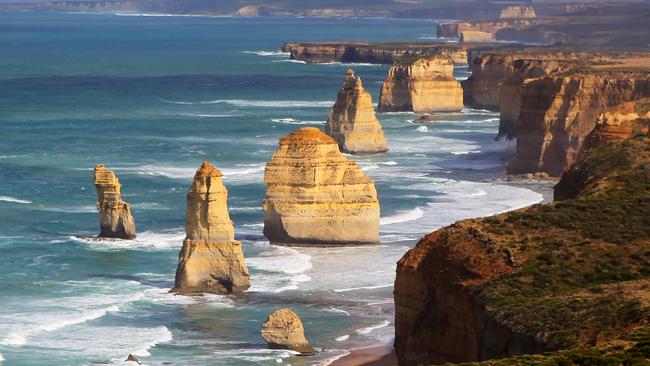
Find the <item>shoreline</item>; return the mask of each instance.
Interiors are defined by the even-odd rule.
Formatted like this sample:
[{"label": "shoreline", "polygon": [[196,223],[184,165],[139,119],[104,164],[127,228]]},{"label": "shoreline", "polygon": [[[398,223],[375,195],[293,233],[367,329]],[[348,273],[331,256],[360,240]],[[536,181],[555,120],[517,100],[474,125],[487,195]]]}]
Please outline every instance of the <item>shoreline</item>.
[{"label": "shoreline", "polygon": [[397,365],[397,358],[392,344],[388,344],[384,345],[377,345],[355,349],[349,350],[348,353],[326,365],[331,366],[390,366]]}]

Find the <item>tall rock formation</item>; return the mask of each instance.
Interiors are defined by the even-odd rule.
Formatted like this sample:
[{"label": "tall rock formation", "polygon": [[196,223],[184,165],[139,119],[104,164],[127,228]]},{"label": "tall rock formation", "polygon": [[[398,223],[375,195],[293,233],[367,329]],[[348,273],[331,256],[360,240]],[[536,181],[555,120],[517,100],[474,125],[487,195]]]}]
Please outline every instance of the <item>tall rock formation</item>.
[{"label": "tall rock formation", "polygon": [[342,152],[354,154],[368,154],[379,153],[388,151],[388,145],[384,136],[382,127],[376,117],[371,96],[364,88],[360,77],[354,74],[353,70],[348,69],[343,86],[338,93],[337,99],[329,114],[325,128],[325,132],[336,140]]},{"label": "tall rock formation", "polygon": [[317,128],[306,126],[280,139],[279,146],[272,159],[266,166],[264,179],[267,186],[266,198],[263,204],[264,212],[264,234],[270,241],[275,243],[320,244],[377,243],[380,210],[374,182],[365,175],[356,163],[345,158],[339,151],[337,142]]},{"label": "tall rock formation", "polygon": [[[555,190],[556,198],[561,197],[563,201],[526,208],[485,218],[461,221],[427,235],[398,262],[394,289],[395,305],[395,347],[400,366],[427,365],[491,360],[519,355],[564,350],[564,356],[577,352],[563,362],[543,362],[547,354],[516,359],[511,362],[491,361],[481,365],[568,364],[628,364],[596,348],[616,344],[618,339],[642,329],[650,330],[650,302],[648,296],[650,273],[647,269],[649,259],[650,233],[648,229],[650,180],[650,137],[639,137],[602,146],[587,153],[565,174]],[[649,353],[633,353],[644,362]]]},{"label": "tall rock formation", "polygon": [[615,105],[639,98],[650,96],[650,74],[646,72],[630,72],[587,70],[578,69],[573,72],[525,80],[522,85],[517,140],[516,156],[509,162],[507,170],[509,174],[544,172],[552,176],[560,176],[574,161],[586,137],[594,128],[599,115]]},{"label": "tall rock formation", "polygon": [[129,205],[121,199],[120,189],[121,185],[114,172],[106,168],[101,164],[96,164],[94,171],[94,182],[98,195],[97,208],[100,218],[100,226],[101,230],[99,237],[127,239],[134,239],[136,236],[136,230],[134,220],[131,214]]},{"label": "tall rock formation", "polygon": [[460,32],[460,42],[493,42],[494,38],[493,34],[488,32],[469,30]]},{"label": "tall rock formation", "polygon": [[270,314],[261,328],[261,334],[264,339],[271,348],[282,349],[287,349],[299,352],[305,355],[310,355],[316,353],[315,349],[310,346],[308,340],[305,338],[303,325],[299,316],[294,311],[289,308],[282,308]]},{"label": "tall rock formation", "polygon": [[175,287],[172,291],[185,294],[206,292],[211,293],[228,293],[244,291],[250,287],[249,273],[243,257],[242,246],[239,241],[234,240],[234,228],[227,209],[227,188],[223,185],[221,172],[205,160],[197,171],[187,197],[186,237],[179,255],[179,262],[176,274]]},{"label": "tall rock formation", "polygon": [[460,111],[463,107],[463,91],[459,83],[453,76],[453,62],[447,57],[439,56],[395,62],[389,71],[387,78],[383,82],[378,110],[382,112],[411,111],[418,113]]}]

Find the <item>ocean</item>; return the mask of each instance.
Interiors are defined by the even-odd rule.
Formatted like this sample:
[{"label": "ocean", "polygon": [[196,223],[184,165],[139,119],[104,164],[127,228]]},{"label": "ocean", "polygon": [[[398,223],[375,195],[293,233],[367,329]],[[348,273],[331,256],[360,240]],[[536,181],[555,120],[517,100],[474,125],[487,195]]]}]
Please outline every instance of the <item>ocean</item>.
[{"label": "ocean", "polygon": [[[435,114],[436,122],[414,123],[413,113],[379,113],[391,151],[377,156],[351,156],[376,183],[381,206],[380,246],[321,248],[294,248],[269,245],[263,235],[264,166],[273,154],[279,138],[302,126],[323,126],[348,67],[355,69],[376,102],[388,65],[303,64],[277,51],[284,41],[350,40],[355,41],[435,40],[435,23],[422,20],[189,17],[41,12],[0,12],[0,251],[0,365],[121,365],[129,354],[137,355],[145,365],[325,365],[354,348],[390,343],[393,335],[392,288],[397,260],[425,234],[460,219],[489,215],[541,202],[539,187],[509,183],[501,178],[505,163],[514,152],[514,142],[494,141],[498,127],[498,113],[467,108],[461,112]],[[170,294],[184,232],[186,196],[194,173],[204,159],[222,170],[229,193],[229,209],[252,276],[250,291],[234,296],[183,297]],[[99,232],[92,167],[99,162],[114,170],[122,183],[123,199],[131,204],[139,236],[133,241],[88,240]],[[302,317],[308,339],[321,352],[311,357],[298,357],[287,350],[268,350],[258,331],[269,312],[288,305]],[[456,77],[467,78],[467,68],[457,68]]]}]

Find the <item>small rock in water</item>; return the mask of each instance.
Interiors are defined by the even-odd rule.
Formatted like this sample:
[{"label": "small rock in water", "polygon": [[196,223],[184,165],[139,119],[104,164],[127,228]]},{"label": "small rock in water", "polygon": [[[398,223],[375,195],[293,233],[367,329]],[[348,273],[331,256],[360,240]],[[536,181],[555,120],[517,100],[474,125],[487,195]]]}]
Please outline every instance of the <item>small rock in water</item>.
[{"label": "small rock in water", "polygon": [[303,325],[298,315],[289,308],[282,308],[270,314],[261,329],[261,335],[271,348],[287,349],[299,352],[303,355],[312,355],[316,353],[316,350],[310,346],[304,335],[304,330]]},{"label": "small rock in water", "polygon": [[427,126],[418,126],[416,130],[420,132],[424,132],[428,131],[428,130]]},{"label": "small rock in water", "polygon": [[139,359],[135,356],[131,354],[130,353],[125,361],[128,362],[135,362],[140,365],[141,363]]}]

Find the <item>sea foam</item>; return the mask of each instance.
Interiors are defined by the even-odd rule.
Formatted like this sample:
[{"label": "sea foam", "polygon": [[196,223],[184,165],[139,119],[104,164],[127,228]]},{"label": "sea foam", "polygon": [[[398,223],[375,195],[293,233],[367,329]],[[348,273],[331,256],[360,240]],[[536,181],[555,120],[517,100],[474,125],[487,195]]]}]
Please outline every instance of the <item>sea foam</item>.
[{"label": "sea foam", "polygon": [[14,197],[8,196],[0,196],[0,201],[16,203],[25,204],[31,204],[32,202],[32,201],[20,199]]}]

